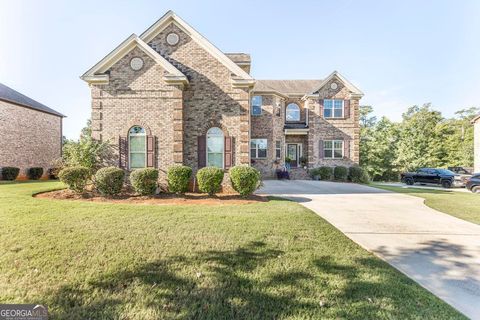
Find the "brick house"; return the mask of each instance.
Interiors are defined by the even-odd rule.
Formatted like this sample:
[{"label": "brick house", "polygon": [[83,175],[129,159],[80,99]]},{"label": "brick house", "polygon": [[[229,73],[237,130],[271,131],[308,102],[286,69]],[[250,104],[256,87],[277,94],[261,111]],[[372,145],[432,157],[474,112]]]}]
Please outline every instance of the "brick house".
[{"label": "brick house", "polygon": [[25,178],[27,169],[31,167],[43,167],[45,177],[53,161],[61,157],[62,141],[62,120],[64,116],[60,113],[14,90],[0,83],[0,141],[2,141],[2,145],[0,149],[0,168],[10,166],[20,168],[19,179]]},{"label": "brick house", "polygon": [[251,56],[241,53],[223,53],[173,12],[169,11],[140,36],[133,34],[81,77],[91,87],[92,103],[92,128],[94,138],[109,141],[118,148],[118,163],[121,168],[157,167],[163,171],[175,163],[191,166],[194,170],[209,165],[227,169],[234,165],[251,164],[260,170],[264,177],[272,176],[276,163],[284,164],[286,156],[291,160],[292,174],[296,177],[305,177],[307,172],[303,168],[324,165],[352,165],[359,162],[359,142],[358,105],[363,93],[336,71],[323,80],[255,80],[250,74]]}]

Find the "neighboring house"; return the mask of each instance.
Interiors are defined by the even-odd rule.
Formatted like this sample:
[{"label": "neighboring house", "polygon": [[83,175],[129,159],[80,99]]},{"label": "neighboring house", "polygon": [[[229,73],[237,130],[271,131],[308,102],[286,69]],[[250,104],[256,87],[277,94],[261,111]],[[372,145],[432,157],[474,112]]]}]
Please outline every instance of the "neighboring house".
[{"label": "neighboring house", "polygon": [[480,173],[480,114],[479,114],[471,121],[474,125],[474,172],[476,173]]},{"label": "neighboring house", "polygon": [[45,176],[53,161],[61,157],[62,141],[62,120],[64,116],[60,113],[14,90],[0,83],[0,139],[1,143],[0,152],[0,168],[3,167],[11,166],[20,168],[20,179],[26,177],[26,169],[33,167],[43,167]]},{"label": "neighboring house", "polygon": [[223,53],[173,12],[169,12],[138,37],[134,33],[80,78],[90,84],[92,99],[92,128],[94,138],[111,141],[118,149],[118,164],[123,168],[157,167],[163,170],[174,164],[184,164],[196,169],[206,166],[216,166],[226,169],[234,165],[253,164],[266,177],[273,175],[275,162],[283,164],[287,155],[292,161],[294,177],[306,177],[306,170],[300,167],[302,158],[308,167],[358,164],[359,157],[359,101],[363,93],[336,71],[323,80],[255,80],[250,74],[251,56],[241,53]]}]

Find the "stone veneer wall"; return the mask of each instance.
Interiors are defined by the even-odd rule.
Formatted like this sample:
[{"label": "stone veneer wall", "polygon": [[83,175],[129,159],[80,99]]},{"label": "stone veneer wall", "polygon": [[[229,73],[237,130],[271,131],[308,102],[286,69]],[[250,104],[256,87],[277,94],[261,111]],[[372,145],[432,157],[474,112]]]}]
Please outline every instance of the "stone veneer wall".
[{"label": "stone veneer wall", "polygon": [[[308,166],[311,168],[324,165],[329,166],[336,166],[341,165],[350,166],[359,163],[359,142],[360,138],[359,117],[359,98],[353,98],[347,87],[345,87],[339,79],[334,78],[321,89],[319,99],[350,99],[350,117],[347,119],[324,119],[320,112],[320,104],[318,98],[307,98],[307,105],[310,110],[309,117],[309,124],[308,147],[310,151],[308,154]],[[327,140],[336,138],[342,138],[346,140],[350,140],[350,158],[346,159],[321,159],[319,155],[319,140]],[[336,90],[331,90],[330,85],[334,80],[338,85]]]},{"label": "stone veneer wall", "polygon": [[20,168],[20,178],[26,178],[26,169],[32,167],[43,167],[45,177],[53,161],[61,157],[62,123],[61,117],[38,111],[6,102],[0,100],[0,139],[2,143],[0,150],[0,167],[12,166]]}]

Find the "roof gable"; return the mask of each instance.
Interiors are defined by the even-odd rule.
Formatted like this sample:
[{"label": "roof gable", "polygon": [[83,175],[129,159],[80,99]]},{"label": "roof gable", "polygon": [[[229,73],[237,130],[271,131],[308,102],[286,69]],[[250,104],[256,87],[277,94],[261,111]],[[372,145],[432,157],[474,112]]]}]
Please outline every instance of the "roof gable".
[{"label": "roof gable", "polygon": [[146,43],[150,42],[152,39],[168,26],[172,23],[174,24],[189,36],[205,50],[219,61],[231,71],[236,76],[233,80],[234,85],[253,85],[255,80],[246,72],[242,69],[233,61],[198,32],[172,11],[169,11],[144,32],[139,37]]},{"label": "roof gable", "polygon": [[109,75],[105,73],[108,69],[125,56],[125,55],[136,47],[140,49],[151,58],[164,68],[169,73],[164,76],[164,80],[169,83],[188,83],[187,77],[179,70],[154,50],[143,41],[136,35],[132,34],[111,52],[95,65],[80,77],[85,81],[91,83],[107,83],[109,79]]},{"label": "roof gable", "polygon": [[332,79],[336,76],[352,93],[360,96],[364,96],[363,92],[354,85],[339,73],[336,71],[334,71],[325,79],[321,82],[321,84],[312,91],[311,94],[315,94]]},{"label": "roof gable", "polygon": [[268,92],[279,93],[283,95],[304,95],[309,93],[315,88],[319,86],[322,80],[257,80],[255,85],[253,91],[258,92]]},{"label": "roof gable", "polygon": [[64,115],[36,101],[28,97],[5,85],[0,83],[0,100],[15,104],[21,106],[43,112],[62,117],[66,117]]}]

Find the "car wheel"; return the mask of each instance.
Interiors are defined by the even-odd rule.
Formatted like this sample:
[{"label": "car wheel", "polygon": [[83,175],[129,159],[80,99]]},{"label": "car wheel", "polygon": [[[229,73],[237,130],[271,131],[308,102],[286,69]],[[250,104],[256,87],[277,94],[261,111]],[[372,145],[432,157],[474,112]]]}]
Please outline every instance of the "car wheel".
[{"label": "car wheel", "polygon": [[411,186],[411,185],[415,184],[414,183],[413,179],[409,178],[410,179],[406,179],[405,182],[406,184]]},{"label": "car wheel", "polygon": [[443,180],[441,184],[443,188],[450,188],[451,186],[451,182],[447,180]]},{"label": "car wheel", "polygon": [[472,186],[471,192],[475,193],[480,194],[480,186],[474,186],[473,188]]}]

